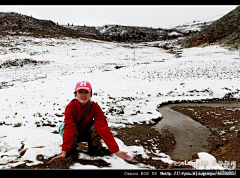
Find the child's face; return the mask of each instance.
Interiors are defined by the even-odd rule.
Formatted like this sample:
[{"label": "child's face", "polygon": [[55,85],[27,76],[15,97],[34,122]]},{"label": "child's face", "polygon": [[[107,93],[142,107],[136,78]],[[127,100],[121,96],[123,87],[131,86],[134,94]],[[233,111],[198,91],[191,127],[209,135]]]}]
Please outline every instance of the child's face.
[{"label": "child's face", "polygon": [[86,105],[88,101],[89,101],[91,97],[91,93],[86,90],[82,89],[81,89],[76,92],[76,96],[77,100],[81,103],[79,104]]}]

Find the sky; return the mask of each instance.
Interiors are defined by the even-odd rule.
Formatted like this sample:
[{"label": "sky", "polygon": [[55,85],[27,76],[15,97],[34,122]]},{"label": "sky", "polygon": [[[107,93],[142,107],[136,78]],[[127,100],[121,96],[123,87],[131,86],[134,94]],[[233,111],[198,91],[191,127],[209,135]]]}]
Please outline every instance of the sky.
[{"label": "sky", "polygon": [[76,25],[97,26],[101,26],[109,24],[114,24],[130,26],[159,27],[169,27],[174,26],[181,25],[185,23],[190,23],[194,21],[201,20],[206,20],[213,18],[219,18],[224,15],[228,13],[237,7],[237,5],[0,5],[0,12],[17,12],[22,14],[31,16],[39,19],[50,20],[61,25],[73,24]]}]

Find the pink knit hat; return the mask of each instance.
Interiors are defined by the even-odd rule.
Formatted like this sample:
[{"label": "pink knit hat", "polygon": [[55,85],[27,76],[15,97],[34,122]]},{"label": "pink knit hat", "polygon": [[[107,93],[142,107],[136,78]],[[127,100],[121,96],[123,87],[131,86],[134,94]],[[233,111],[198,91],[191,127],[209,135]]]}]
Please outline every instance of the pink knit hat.
[{"label": "pink knit hat", "polygon": [[92,89],[91,84],[87,81],[81,81],[77,83],[75,88],[75,92],[81,89],[88,90],[86,91],[91,92]]}]

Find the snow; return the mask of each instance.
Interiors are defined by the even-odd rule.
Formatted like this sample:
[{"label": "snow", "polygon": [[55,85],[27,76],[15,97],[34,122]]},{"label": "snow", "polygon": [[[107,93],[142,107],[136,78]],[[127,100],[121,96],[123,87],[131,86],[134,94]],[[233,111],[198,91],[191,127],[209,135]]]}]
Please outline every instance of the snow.
[{"label": "snow", "polygon": [[[139,166],[137,166],[129,164],[120,158],[114,155],[113,156],[95,157],[90,156],[85,154],[80,154],[79,157],[79,159],[84,159],[91,160],[102,159],[106,161],[111,163],[111,165],[110,169],[140,169]],[[128,152],[129,155],[132,156],[135,154],[142,154],[144,158],[145,157],[148,157],[144,151],[145,150],[141,147],[137,146],[126,146],[120,139],[116,138],[115,139],[116,141],[119,146],[120,150],[127,152]],[[74,165],[70,166],[70,169],[109,169],[108,167],[104,168],[100,168],[96,166],[82,165],[79,163],[75,163]],[[146,169],[146,166],[145,167]]]},{"label": "snow", "polygon": [[49,132],[45,130],[36,128],[19,127],[15,127],[3,126],[5,125],[1,126],[0,141],[0,145],[1,155],[2,159],[0,160],[0,164],[3,164],[10,161],[16,160],[16,157],[20,156],[19,155],[19,151],[21,151],[21,146],[24,145],[24,148],[28,148],[26,152],[22,157],[18,159],[19,164],[24,162],[26,160],[32,161],[34,163],[27,163],[28,166],[35,165],[33,164],[42,163],[37,160],[36,159],[37,155],[42,154],[46,158],[50,157],[51,156],[57,152],[59,152],[59,145],[60,145],[62,141],[57,134],[49,134]]},{"label": "snow", "polygon": [[195,165],[193,164],[194,167],[200,169],[205,169],[203,170],[210,169],[224,169],[219,163],[218,165],[216,158],[209,154],[204,152],[200,152],[198,153],[199,159],[197,159]]},{"label": "snow", "polygon": [[[88,80],[92,85],[94,93],[92,99],[100,104],[107,117],[110,127],[124,127],[128,124],[150,122],[154,119],[162,116],[157,110],[157,106],[163,102],[186,99],[190,100],[223,97],[226,93],[238,91],[240,85],[240,59],[238,51],[229,51],[219,46],[198,47],[187,49],[182,49],[182,57],[178,58],[162,49],[135,44],[131,45],[118,43],[102,42],[96,40],[63,38],[56,39],[48,38],[39,38],[14,36],[1,37],[1,44],[6,45],[0,47],[0,65],[8,60],[21,59],[26,58],[39,61],[49,61],[51,64],[41,65],[27,65],[20,67],[0,68],[0,170],[26,162],[28,166],[42,163],[36,159],[37,155],[42,155],[47,158],[60,153],[62,141],[60,135],[52,133],[57,131],[59,126],[64,119],[63,115],[66,105],[74,98],[73,91],[76,83],[81,80]],[[100,157],[112,165],[103,169],[125,169],[154,168],[148,165],[134,165],[127,163],[113,155]],[[122,140],[115,138],[121,149],[128,152],[132,156],[139,154],[147,157],[147,151],[139,146],[126,146]],[[200,160],[216,163],[216,159],[207,153],[198,153]],[[158,159],[170,164],[175,160],[159,150]],[[69,168],[73,169],[98,169],[98,167],[77,163]],[[196,164],[195,169],[223,169],[218,165],[214,167],[209,164],[200,166]],[[81,154],[83,159],[97,159],[87,155]],[[19,156],[22,149],[27,149],[23,156]],[[117,111],[109,112],[109,108],[113,108]],[[53,126],[42,126],[49,123]],[[238,92],[234,96],[239,99]],[[118,115],[119,111],[125,112]],[[116,65],[122,67],[117,69]]]}]

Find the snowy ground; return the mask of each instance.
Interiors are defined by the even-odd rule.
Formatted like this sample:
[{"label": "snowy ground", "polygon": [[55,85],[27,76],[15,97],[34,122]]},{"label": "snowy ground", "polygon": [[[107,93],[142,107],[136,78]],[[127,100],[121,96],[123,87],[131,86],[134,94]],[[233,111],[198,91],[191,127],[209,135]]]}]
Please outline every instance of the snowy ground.
[{"label": "snowy ground", "polygon": [[[36,157],[40,154],[47,158],[60,153],[61,149],[62,138],[58,134],[54,134],[64,119],[63,114],[66,106],[74,96],[73,91],[76,83],[81,80],[87,80],[92,84],[94,95],[91,99],[99,103],[107,117],[110,127],[122,127],[126,124],[148,122],[153,118],[161,117],[161,113],[157,111],[157,105],[169,100],[219,98],[230,92],[236,92],[235,97],[239,98],[240,74],[240,57],[238,51],[229,51],[218,46],[201,47],[182,50],[181,58],[177,58],[172,54],[159,48],[149,47],[139,44],[120,44],[81,39],[64,38],[60,39],[43,39],[28,37],[1,37],[0,50],[0,65],[9,60],[22,59],[30,59],[38,61],[49,61],[49,64],[14,66],[0,69],[0,169],[8,168],[25,162],[29,165],[40,164]],[[110,169],[123,169],[154,168],[147,165],[131,165],[113,155],[102,158],[111,165]],[[216,159],[207,153],[199,153],[199,160],[205,164],[193,164],[196,169],[223,169],[216,163]],[[140,153],[147,158],[147,155],[142,147],[134,146],[126,146],[122,140],[116,138],[121,150],[125,150],[132,156]],[[99,167],[82,165],[78,163],[69,168],[76,169],[96,169]],[[159,150],[159,156],[162,161],[169,163],[174,161],[167,155]],[[81,153],[81,159],[97,159]],[[23,156],[19,156],[22,149],[28,149]]]}]

